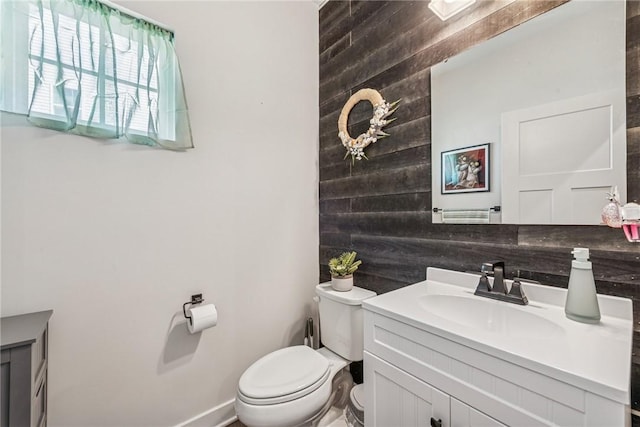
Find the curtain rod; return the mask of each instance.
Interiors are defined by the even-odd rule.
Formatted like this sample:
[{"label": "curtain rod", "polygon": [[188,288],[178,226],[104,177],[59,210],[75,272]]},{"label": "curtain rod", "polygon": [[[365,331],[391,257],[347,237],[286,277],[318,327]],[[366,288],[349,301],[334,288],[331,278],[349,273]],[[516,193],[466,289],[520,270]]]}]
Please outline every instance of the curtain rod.
[{"label": "curtain rod", "polygon": [[159,22],[149,18],[139,13],[126,8],[120,5],[114,3],[108,0],[98,0],[103,4],[108,7],[116,10],[125,15],[129,17],[147,22],[152,24],[175,35],[175,31],[168,26]]}]

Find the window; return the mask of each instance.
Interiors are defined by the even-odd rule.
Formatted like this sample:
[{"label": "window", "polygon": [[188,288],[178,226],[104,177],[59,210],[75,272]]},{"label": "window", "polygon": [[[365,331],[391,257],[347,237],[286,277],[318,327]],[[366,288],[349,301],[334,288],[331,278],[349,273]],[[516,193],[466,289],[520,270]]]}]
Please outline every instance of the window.
[{"label": "window", "polygon": [[29,121],[37,125],[85,135],[108,138],[125,138],[131,142],[175,149],[192,148],[191,137],[181,78],[173,44],[173,34],[151,23],[134,18],[94,0],[50,0],[25,2],[20,0],[0,2],[0,17],[3,29],[0,104],[2,110],[28,115]]}]

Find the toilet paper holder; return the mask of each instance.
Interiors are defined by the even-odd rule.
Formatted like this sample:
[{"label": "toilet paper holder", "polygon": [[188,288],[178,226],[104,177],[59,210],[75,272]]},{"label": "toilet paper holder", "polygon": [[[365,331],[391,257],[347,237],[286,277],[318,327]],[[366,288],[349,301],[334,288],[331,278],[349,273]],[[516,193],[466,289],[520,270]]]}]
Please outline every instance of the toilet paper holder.
[{"label": "toilet paper holder", "polygon": [[200,304],[205,301],[204,300],[201,294],[195,294],[191,296],[191,301],[185,302],[183,305],[183,313],[185,318],[188,319],[190,324],[193,325],[193,321],[191,316],[187,315],[186,309],[187,305],[191,305],[191,306],[195,305]]}]

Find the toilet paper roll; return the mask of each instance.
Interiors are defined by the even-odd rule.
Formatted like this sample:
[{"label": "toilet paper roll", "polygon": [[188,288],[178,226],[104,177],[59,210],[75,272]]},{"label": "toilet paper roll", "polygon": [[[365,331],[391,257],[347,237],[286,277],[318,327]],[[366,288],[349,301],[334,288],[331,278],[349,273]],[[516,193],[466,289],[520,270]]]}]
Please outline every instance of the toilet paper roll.
[{"label": "toilet paper roll", "polygon": [[190,333],[193,334],[214,326],[216,326],[218,314],[214,304],[203,304],[194,306],[187,310],[187,315],[192,317],[190,322],[187,318],[187,326]]}]

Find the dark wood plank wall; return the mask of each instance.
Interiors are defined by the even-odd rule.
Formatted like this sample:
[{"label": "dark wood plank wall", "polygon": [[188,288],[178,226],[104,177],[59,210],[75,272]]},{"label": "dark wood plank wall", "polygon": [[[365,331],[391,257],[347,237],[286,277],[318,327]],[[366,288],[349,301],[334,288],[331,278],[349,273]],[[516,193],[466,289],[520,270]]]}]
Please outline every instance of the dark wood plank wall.
[{"label": "dark wood plank wall", "polygon": [[[637,326],[640,316],[640,245],[626,242],[622,231],[600,226],[432,225],[431,211],[430,90],[430,66],[551,9],[567,1],[498,0],[476,2],[470,9],[444,23],[429,11],[427,1],[329,1],[319,13],[320,42],[320,237],[319,260],[321,282],[330,279],[326,263],[330,257],[348,249],[357,251],[363,263],[356,276],[356,285],[384,293],[424,279],[426,266],[477,271],[484,260],[505,259],[509,274],[539,280],[546,284],[567,287],[572,247],[581,246],[590,248],[599,293],[633,297]],[[396,121],[384,129],[392,135],[367,148],[368,159],[353,164],[343,158],[345,152],[337,136],[337,120],[342,107],[351,94],[364,87],[378,89],[388,101],[403,99]],[[627,77],[628,199],[640,201],[640,0],[627,1]],[[363,102],[354,107],[349,119],[350,135],[357,135],[367,129],[372,107]],[[634,351],[633,406],[639,409],[640,389],[640,354]]]}]

